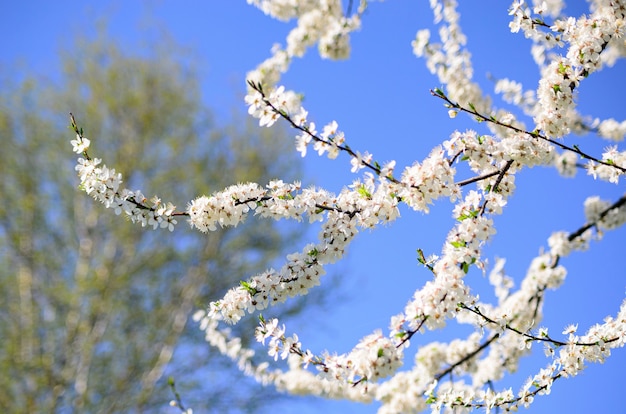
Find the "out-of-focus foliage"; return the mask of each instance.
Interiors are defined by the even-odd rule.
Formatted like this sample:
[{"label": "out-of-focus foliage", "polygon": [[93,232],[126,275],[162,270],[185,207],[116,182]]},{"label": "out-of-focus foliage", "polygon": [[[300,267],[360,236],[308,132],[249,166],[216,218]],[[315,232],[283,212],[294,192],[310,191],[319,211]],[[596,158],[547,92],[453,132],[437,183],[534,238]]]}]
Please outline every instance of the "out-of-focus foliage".
[{"label": "out-of-focus foliage", "polygon": [[[266,220],[205,235],[177,230],[176,239],[167,232],[140,228],[106,212],[78,190],[73,168],[75,157],[69,144],[68,112],[72,111],[92,142],[92,150],[124,174],[127,187],[141,188],[148,197],[154,194],[183,208],[190,198],[239,182],[295,176],[293,152],[285,148],[290,140],[257,128],[244,117],[235,115],[229,126],[218,126],[201,100],[195,60],[180,52],[181,48],[163,36],[140,55],[124,53],[119,47],[102,39],[79,43],[63,54],[63,73],[55,87],[31,77],[16,80],[5,74],[0,90],[0,195],[0,411],[7,413],[30,412],[162,412],[171,397],[165,376],[175,374],[178,389],[196,411],[253,408],[259,404],[233,371],[212,374],[220,362],[203,352],[208,346],[192,324],[190,315],[255,269],[263,268],[288,243],[293,243],[297,231],[276,228],[276,223]],[[241,399],[233,401],[232,387],[226,397],[219,391],[234,381],[242,388]],[[199,377],[204,384],[193,393],[188,393]],[[213,367],[196,376],[201,368]]]}]

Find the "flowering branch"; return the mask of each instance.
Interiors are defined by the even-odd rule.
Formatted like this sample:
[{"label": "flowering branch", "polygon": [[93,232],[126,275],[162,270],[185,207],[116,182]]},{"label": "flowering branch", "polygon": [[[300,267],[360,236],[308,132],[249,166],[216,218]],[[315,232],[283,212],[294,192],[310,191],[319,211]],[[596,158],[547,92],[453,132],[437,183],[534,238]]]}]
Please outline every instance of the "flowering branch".
[{"label": "flowering branch", "polygon": [[[578,157],[588,160],[587,173],[615,183],[626,173],[626,153],[613,146],[596,158],[557,139],[580,127],[573,94],[579,82],[599,69],[602,57],[623,36],[626,5],[619,2],[594,6],[591,15],[547,24],[544,16],[559,16],[558,2],[537,6],[531,11],[524,1],[514,1],[510,9],[512,32],[522,31],[537,47],[534,57],[542,73],[535,95],[522,98],[517,85],[500,83],[498,87],[533,117],[536,128],[530,132],[512,115],[494,109],[489,98],[472,79],[472,65],[454,0],[431,1],[442,44],[431,42],[429,31],[419,30],[413,45],[415,55],[421,56],[446,89],[431,90],[431,94],[443,100],[453,115],[464,111],[489,128],[491,135],[456,131],[425,158],[394,176],[395,160],[380,166],[371,153],[352,150],[335,120],[318,132],[296,93],[276,84],[294,57],[302,56],[306,49],[317,43],[322,57],[345,58],[349,53],[349,34],[358,28],[367,2],[361,2],[357,14],[342,13],[340,1],[316,2],[297,1],[297,7],[280,0],[249,0],[266,13],[282,20],[298,18],[297,26],[288,35],[286,48],[275,47],[270,58],[247,76],[249,113],[268,128],[281,118],[297,131],[296,150],[304,157],[310,149],[333,160],[342,152],[350,157],[351,172],[365,174],[337,194],[275,179],[266,185],[242,183],[191,201],[185,212],[176,212],[174,205],[152,198],[151,205],[141,193],[121,188],[121,175],[88,156],[89,143],[71,115],[74,151],[82,155],[77,166],[82,188],[95,199],[145,225],[173,229],[176,216],[186,216],[192,227],[204,233],[240,224],[249,216],[322,223],[317,240],[286,256],[284,265],[251,276],[195,316],[210,343],[258,381],[293,393],[322,395],[359,401],[381,400],[384,410],[402,412],[449,407],[514,409],[531,404],[535,396],[548,393],[554,380],[576,375],[584,368],[583,361],[602,362],[611,350],[626,343],[626,301],[617,314],[578,337],[575,324],[562,331],[568,340],[555,340],[544,327],[532,333],[542,316],[546,290],[561,287],[568,272],[559,261],[573,251],[587,248],[594,228],[599,239],[602,231],[626,224],[626,195],[613,203],[589,196],[584,205],[587,224],[572,233],[556,232],[548,239],[549,250],[533,259],[519,289],[512,291],[514,281],[504,273],[504,260],[497,261],[489,277],[498,301],[483,304],[465,282],[472,267],[485,272],[483,249],[496,232],[493,216],[501,214],[515,188],[517,173],[535,165],[554,165],[566,176],[578,165]],[[260,318],[255,337],[273,361],[287,360],[288,370],[270,369],[268,363],[253,363],[254,350],[245,347],[224,324],[237,324],[245,315],[264,310],[318,286],[327,265],[341,259],[357,233],[396,221],[401,202],[415,211],[428,213],[430,204],[444,196],[454,203],[452,214],[456,221],[445,239],[440,256],[426,257],[418,248],[418,259],[433,275],[389,321],[389,332],[375,331],[361,339],[350,352],[339,355],[326,352],[316,355],[302,345],[296,334],[289,335],[277,318]],[[511,389],[495,392],[491,384],[513,370],[535,341],[547,344],[546,354],[554,360],[523,386],[516,396]],[[419,344],[414,366],[401,372],[405,352],[417,333],[442,329],[451,318],[477,328],[468,338],[444,343]],[[466,162],[474,177],[459,180],[454,165]],[[567,56],[552,56],[545,52],[553,47],[565,47]],[[602,134],[617,137],[622,127],[614,125]],[[460,191],[472,183],[476,189]]]},{"label": "flowering branch", "polygon": [[[273,93],[274,96],[267,96],[263,89],[262,85],[249,80],[247,82],[250,87],[260,95],[248,99],[251,114],[263,114],[260,121],[261,125],[271,126],[270,121],[265,119],[268,117],[274,120],[279,116],[286,120],[292,127],[300,131],[305,136],[301,139],[306,146],[311,140],[317,144],[313,147],[320,155],[328,150],[330,158],[335,158],[338,151],[343,151],[350,155],[353,159],[357,160],[361,167],[365,167],[371,170],[377,175],[382,175],[382,169],[377,162],[371,163],[371,157],[363,157],[358,153],[353,151],[348,145],[344,145],[345,140],[343,132],[337,131],[337,124],[333,123],[324,128],[324,132],[322,136],[317,135],[314,124],[306,125],[306,117],[308,113],[301,108],[299,114],[292,118],[289,112],[286,110],[287,106],[286,100],[279,98],[284,90],[280,88]],[[389,174],[384,177],[398,185],[399,181]],[[304,146],[299,148],[303,156],[307,153]],[[281,107],[278,106],[282,103]]]},{"label": "flowering branch", "polygon": [[113,208],[117,216],[123,212],[135,223],[140,223],[142,227],[149,226],[156,228],[167,228],[172,232],[177,221],[174,217],[186,214],[175,211],[176,206],[169,202],[164,204],[157,196],[151,197],[149,205],[147,198],[139,191],[132,191],[122,187],[122,175],[113,169],[109,169],[106,165],[101,165],[101,160],[97,158],[91,158],[88,153],[91,141],[83,136],[83,129],[79,127],[73,115],[70,112],[70,125],[77,137],[71,141],[75,153],[83,155],[84,158],[79,158],[75,168],[81,181],[80,188],[97,200],[104,204],[108,208]]},{"label": "flowering branch", "polygon": [[[532,341],[544,342],[548,342],[558,347],[567,345],[574,346],[582,346],[586,347],[599,345],[597,341],[593,342],[564,342],[551,338],[545,330],[540,331],[539,336],[534,335],[527,331],[522,331],[514,327],[507,323],[504,325],[504,329],[509,330]],[[467,310],[477,315],[487,322],[494,325],[499,325],[498,322],[490,318],[482,312],[481,312],[479,308],[475,306],[469,307],[463,304],[459,304],[460,308]],[[601,339],[605,343],[610,343],[623,339],[619,337],[615,337],[613,338],[609,338]],[[494,338],[488,341],[492,342]]]},{"label": "flowering branch", "polygon": [[[573,241],[589,229],[593,227],[598,227],[601,225],[605,227],[612,227],[618,222],[624,220],[624,216],[626,215],[626,195],[625,195],[609,206],[605,208],[597,214],[597,219],[583,226],[568,236],[568,241]],[[605,221],[611,214],[615,217],[611,217],[610,222]],[[621,219],[617,218],[621,215]]]},{"label": "flowering branch", "polygon": [[537,131],[530,132],[517,127],[514,125],[502,122],[493,116],[488,116],[478,112],[473,104],[469,103],[469,108],[464,107],[456,102],[449,99],[441,89],[437,88],[430,91],[431,95],[440,98],[446,102],[447,107],[467,113],[475,117],[478,122],[488,122],[501,127],[509,129],[517,133],[527,135],[531,137],[543,140],[562,149],[572,152],[579,155],[583,158],[605,166],[619,170],[621,174],[626,173],[626,167],[621,166],[612,160],[601,160],[590,155],[580,150],[578,146],[571,147],[548,137]]}]

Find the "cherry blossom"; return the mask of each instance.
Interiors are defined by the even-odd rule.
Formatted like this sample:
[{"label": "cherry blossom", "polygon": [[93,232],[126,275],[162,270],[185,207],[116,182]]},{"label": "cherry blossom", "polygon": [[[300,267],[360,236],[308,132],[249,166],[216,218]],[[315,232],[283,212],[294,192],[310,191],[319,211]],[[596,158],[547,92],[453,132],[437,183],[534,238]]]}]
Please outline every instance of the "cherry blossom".
[{"label": "cherry blossom", "polygon": [[[246,75],[248,113],[266,128],[282,121],[294,129],[295,150],[303,157],[316,154],[344,164],[357,177],[336,194],[320,188],[302,188],[300,182],[239,183],[190,201],[185,211],[177,211],[173,204],[123,187],[122,174],[89,156],[90,144],[72,116],[73,151],[81,155],[76,166],[81,189],[98,201],[145,227],[174,229],[177,216],[185,217],[192,228],[204,233],[237,226],[247,220],[294,220],[320,223],[317,239],[288,253],[281,265],[255,273],[194,315],[209,344],[231,359],[243,372],[263,384],[291,393],[316,395],[362,402],[380,401],[380,413],[484,409],[489,412],[530,407],[537,398],[550,393],[557,380],[578,376],[588,363],[604,362],[614,349],[626,343],[626,300],[614,315],[580,333],[576,323],[551,329],[561,334],[555,335],[541,325],[546,290],[556,290],[566,282],[568,271],[561,259],[585,251],[606,232],[626,224],[626,196],[611,201],[589,196],[580,208],[586,220],[576,231],[555,230],[546,240],[546,248],[530,261],[525,275],[516,281],[507,274],[503,257],[490,266],[483,250],[494,238],[498,216],[506,213],[508,201],[516,192],[517,174],[536,166],[555,168],[563,177],[571,178],[583,167],[592,178],[620,185],[626,170],[626,151],[618,146],[626,133],[626,121],[591,118],[577,112],[577,91],[586,79],[626,54],[623,38],[626,4],[619,1],[592,1],[589,15],[563,17],[564,3],[558,0],[528,2],[517,0],[509,6],[510,30],[531,40],[531,54],[541,75],[537,84],[528,86],[507,78],[496,80],[494,92],[516,111],[495,107],[494,100],[473,79],[473,67],[455,0],[430,0],[437,32],[419,28],[411,45],[414,52],[443,86],[430,92],[443,102],[452,118],[465,112],[484,125],[483,130],[453,131],[424,158],[402,168],[393,160],[381,163],[339,126],[339,120],[321,121],[321,133],[316,129],[315,116],[302,106],[302,95],[279,83],[293,61],[314,45],[323,59],[345,59],[350,55],[350,34],[359,29],[368,2],[362,1],[356,9],[345,13],[339,0],[247,0],[264,13],[282,21],[296,20],[283,45],[274,46],[269,57]],[[426,214],[440,198],[451,201],[453,221],[439,253],[426,255],[418,249],[419,261],[431,274],[390,317],[387,331],[378,329],[363,337],[349,352],[339,354],[328,351],[314,353],[276,317],[263,318],[275,305],[308,293],[322,283],[327,266],[343,258],[352,242],[363,231],[398,221],[401,207]],[[543,346],[547,364],[517,388],[496,389],[492,383],[517,370],[522,359],[537,345]],[[415,345],[414,335],[444,328],[451,321],[471,326],[474,331],[465,338]],[[600,155],[566,142],[569,135],[591,132],[612,142]],[[253,314],[260,320],[255,332],[258,347],[247,347],[228,327]],[[472,293],[470,270],[487,273],[496,299],[491,303]],[[264,363],[254,356],[259,347],[268,353]],[[412,362],[404,355],[410,347],[418,347]]]}]

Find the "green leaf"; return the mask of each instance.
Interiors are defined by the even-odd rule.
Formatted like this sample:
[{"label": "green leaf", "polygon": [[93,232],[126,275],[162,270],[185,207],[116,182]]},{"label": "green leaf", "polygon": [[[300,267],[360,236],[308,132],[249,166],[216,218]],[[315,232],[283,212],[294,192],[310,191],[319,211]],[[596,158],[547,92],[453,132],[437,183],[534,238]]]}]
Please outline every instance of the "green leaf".
[{"label": "green leaf", "polygon": [[461,221],[478,217],[480,210],[472,210],[467,214],[463,214],[457,218],[457,221]]},{"label": "green leaf", "polygon": [[361,185],[357,190],[358,194],[364,197],[364,198],[371,199],[372,197],[372,196],[368,189],[363,185]]},{"label": "green leaf", "polygon": [[425,400],[426,404],[434,404],[437,400],[436,395],[435,397],[434,393],[431,393],[428,397],[426,401]]},{"label": "green leaf", "polygon": [[418,258],[418,262],[421,264],[426,264],[426,259],[422,249],[420,248],[417,249]]},{"label": "green leaf", "polygon": [[253,296],[257,294],[258,292],[258,290],[256,288],[252,287],[250,283],[245,281],[240,281],[240,286]]}]

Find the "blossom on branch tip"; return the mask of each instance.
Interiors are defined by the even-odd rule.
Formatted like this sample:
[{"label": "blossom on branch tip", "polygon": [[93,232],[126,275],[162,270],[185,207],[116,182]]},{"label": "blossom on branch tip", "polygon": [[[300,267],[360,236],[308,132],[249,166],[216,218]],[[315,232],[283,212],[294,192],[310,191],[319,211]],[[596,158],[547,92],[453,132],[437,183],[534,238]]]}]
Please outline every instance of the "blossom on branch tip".
[{"label": "blossom on branch tip", "polygon": [[90,144],[90,140],[79,135],[77,135],[75,140],[71,140],[71,144],[73,147],[73,151],[78,154],[80,154],[86,152],[89,148]]}]

